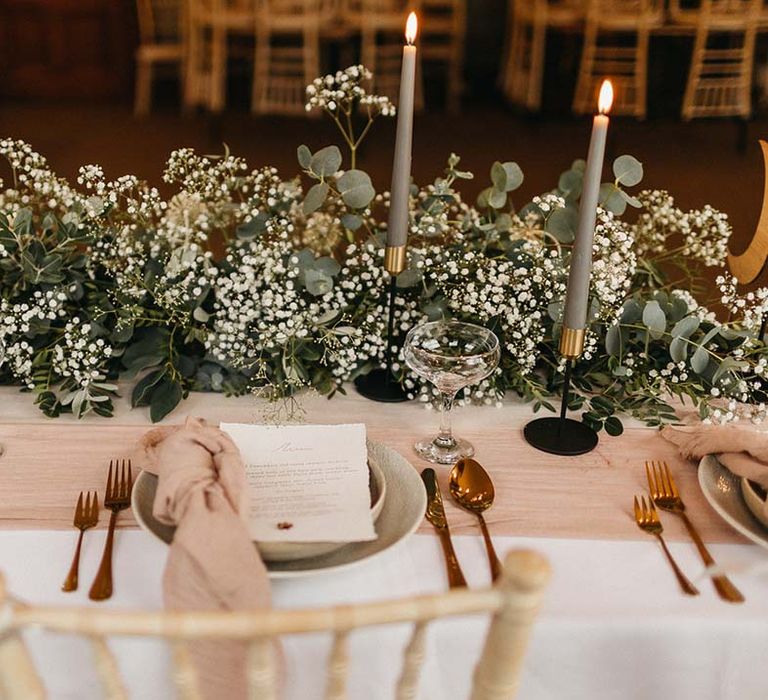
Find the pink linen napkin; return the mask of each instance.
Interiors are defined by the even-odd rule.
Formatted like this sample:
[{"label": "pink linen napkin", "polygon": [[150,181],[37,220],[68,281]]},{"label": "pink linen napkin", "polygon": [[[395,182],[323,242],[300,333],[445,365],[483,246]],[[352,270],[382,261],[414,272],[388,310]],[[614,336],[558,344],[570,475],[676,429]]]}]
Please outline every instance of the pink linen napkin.
[{"label": "pink linen napkin", "polygon": [[[159,521],[176,527],[163,578],[164,601],[167,608],[179,610],[246,610],[271,606],[269,582],[265,566],[248,532],[248,487],[243,463],[239,451],[228,435],[201,419],[189,417],[184,426],[154,429],[144,437],[142,442],[147,470],[160,477],[152,511]],[[190,644],[190,651],[198,672],[203,697],[212,700],[227,699],[238,700],[247,696],[245,668],[246,649],[243,643],[213,641]]]},{"label": "pink linen napkin", "polygon": [[[662,436],[677,446],[682,456],[688,459],[699,459],[708,454],[715,454],[720,462],[735,474],[750,479],[768,490],[768,428],[759,429],[738,424],[716,425],[699,424],[694,426],[667,426],[661,432]],[[768,500],[763,507],[768,518]]]}]

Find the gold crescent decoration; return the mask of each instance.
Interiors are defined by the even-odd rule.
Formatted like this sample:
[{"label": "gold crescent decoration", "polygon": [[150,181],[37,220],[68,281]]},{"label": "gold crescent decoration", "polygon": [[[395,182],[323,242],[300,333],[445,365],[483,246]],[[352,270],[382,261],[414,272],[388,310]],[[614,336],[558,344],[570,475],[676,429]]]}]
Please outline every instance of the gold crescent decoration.
[{"label": "gold crescent decoration", "polygon": [[764,195],[761,214],[757,226],[756,231],[746,251],[742,254],[737,256],[728,253],[728,265],[731,272],[740,284],[747,284],[753,282],[760,274],[765,267],[768,260],[768,142],[760,140],[764,160],[765,172]]}]

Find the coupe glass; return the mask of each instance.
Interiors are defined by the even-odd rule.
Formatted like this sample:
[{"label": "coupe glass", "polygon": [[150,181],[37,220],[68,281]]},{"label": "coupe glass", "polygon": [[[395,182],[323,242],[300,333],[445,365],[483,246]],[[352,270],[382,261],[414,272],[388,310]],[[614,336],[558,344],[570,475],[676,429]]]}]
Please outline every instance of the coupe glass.
[{"label": "coupe glass", "polygon": [[497,366],[500,358],[500,344],[494,333],[485,328],[472,324],[453,321],[439,321],[422,324],[411,329],[406,338],[404,350],[405,363],[417,374],[435,385],[441,394],[441,421],[439,433],[436,437],[417,442],[415,448],[418,454],[430,462],[442,464],[453,464],[461,458],[474,455],[474,449],[469,442],[454,437],[451,428],[451,410],[455,396],[460,389],[480,381],[490,375]]}]

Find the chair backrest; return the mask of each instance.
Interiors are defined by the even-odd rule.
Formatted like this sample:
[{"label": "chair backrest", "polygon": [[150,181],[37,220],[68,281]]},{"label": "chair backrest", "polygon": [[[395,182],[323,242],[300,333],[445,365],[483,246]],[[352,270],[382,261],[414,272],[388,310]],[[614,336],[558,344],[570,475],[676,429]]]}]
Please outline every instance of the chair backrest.
[{"label": "chair backrest", "polygon": [[136,0],[140,39],[142,44],[175,43],[180,40],[182,33],[182,0]]},{"label": "chair backrest", "polygon": [[675,21],[691,25],[696,24],[702,29],[741,29],[746,28],[760,16],[764,9],[763,0],[669,0],[669,7],[670,17]]},{"label": "chair backrest", "polygon": [[250,698],[277,698],[277,673],[273,650],[274,639],[282,635],[332,631],[334,641],[328,664],[325,698],[343,699],[348,665],[346,645],[349,633],[360,628],[407,622],[415,623],[405,652],[397,692],[398,700],[416,697],[420,669],[424,659],[426,626],[433,619],[485,613],[492,617],[480,660],[474,671],[473,700],[507,700],[515,694],[528,638],[550,573],[547,561],[534,551],[512,551],[506,558],[504,572],[495,588],[480,590],[465,590],[379,603],[310,610],[272,610],[249,613],[205,612],[133,612],[87,608],[25,606],[9,598],[0,578],[0,696],[9,700],[35,700],[45,697],[43,687],[20,633],[31,628],[88,637],[94,646],[97,670],[107,697],[124,697],[117,664],[106,644],[106,637],[121,636],[164,638],[174,645],[175,680],[182,697],[194,696],[197,682],[187,649],[190,641],[234,640],[248,644]]}]

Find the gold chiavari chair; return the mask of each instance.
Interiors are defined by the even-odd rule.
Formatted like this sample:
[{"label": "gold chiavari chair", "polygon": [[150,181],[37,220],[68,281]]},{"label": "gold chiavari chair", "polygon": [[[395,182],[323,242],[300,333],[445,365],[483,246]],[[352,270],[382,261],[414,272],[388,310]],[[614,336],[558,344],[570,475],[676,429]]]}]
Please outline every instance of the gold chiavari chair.
[{"label": "gold chiavari chair", "polygon": [[183,0],[136,0],[140,42],[135,54],[136,72],[134,111],[136,115],[145,115],[149,113],[151,105],[151,95],[155,65],[174,65],[181,76],[184,55]]},{"label": "gold chiavari chair", "polygon": [[541,104],[547,33],[548,29],[567,30],[577,29],[583,25],[585,0],[508,0],[508,24],[502,68],[500,74],[500,86],[503,93],[510,102],[532,111],[539,111]]},{"label": "gold chiavari chair", "polygon": [[682,113],[683,119],[687,120],[698,117],[716,117],[737,116],[747,119],[751,113],[751,92],[753,76],[756,35],[760,30],[763,7],[761,0],[702,0],[699,4],[691,6],[681,5],[680,0],[670,0],[670,19],[680,27],[687,27],[695,32],[694,48],[683,100]]},{"label": "gold chiavari chair", "polygon": [[420,49],[423,60],[434,63],[443,63],[446,67],[447,105],[450,112],[458,112],[464,88],[464,78],[463,73],[465,49],[467,10],[467,0],[421,0],[422,27]]},{"label": "gold chiavari chair", "polygon": [[253,35],[255,25],[255,0],[185,0],[188,4],[188,33],[184,97],[185,106],[203,106],[213,112],[219,112],[225,107],[228,49],[228,39],[231,34]]},{"label": "gold chiavari chair", "polygon": [[254,75],[252,91],[252,109],[253,113],[290,114],[304,114],[305,87],[320,74],[320,37],[325,28],[333,24],[336,13],[336,0],[258,0],[256,5]]},{"label": "gold chiavari chair", "polygon": [[[421,0],[342,0],[342,13],[346,24],[353,33],[359,33],[361,38],[361,59],[363,64],[374,73],[374,89],[377,93],[388,96],[395,102],[399,94],[400,75],[406,18],[410,10],[420,12]],[[417,55],[415,108],[420,111],[424,106],[424,97],[421,64],[421,49]],[[419,35],[423,29],[423,21],[419,28]],[[421,38],[416,41],[421,47]]]},{"label": "gold chiavari chair", "polygon": [[649,41],[652,30],[662,24],[664,19],[664,8],[661,0],[590,0],[585,27],[584,44],[573,105],[574,113],[590,113],[596,110],[598,88],[605,77],[610,77],[614,85],[615,102],[611,113],[629,115],[642,119],[646,117],[648,56]]},{"label": "gold chiavari chair", "polygon": [[412,633],[404,653],[396,696],[400,700],[417,697],[420,671],[425,660],[427,624],[432,620],[472,614],[488,614],[492,617],[482,654],[474,670],[472,700],[510,700],[515,694],[530,633],[549,575],[549,564],[536,552],[521,550],[507,554],[504,572],[493,589],[463,590],[386,602],[310,610],[238,612],[135,612],[90,608],[25,606],[9,598],[0,577],[0,695],[7,700],[43,700],[45,690],[21,634],[28,629],[87,637],[93,645],[94,661],[106,698],[126,698],[125,686],[106,641],[110,637],[144,637],[165,639],[174,647],[175,679],[180,698],[198,697],[198,681],[187,650],[190,641],[235,640],[248,644],[249,697],[270,700],[277,698],[278,675],[272,641],[282,635],[329,631],[335,636],[327,668],[325,697],[329,700],[343,699],[349,663],[347,649],[349,635],[358,629],[397,623],[413,623]]}]

